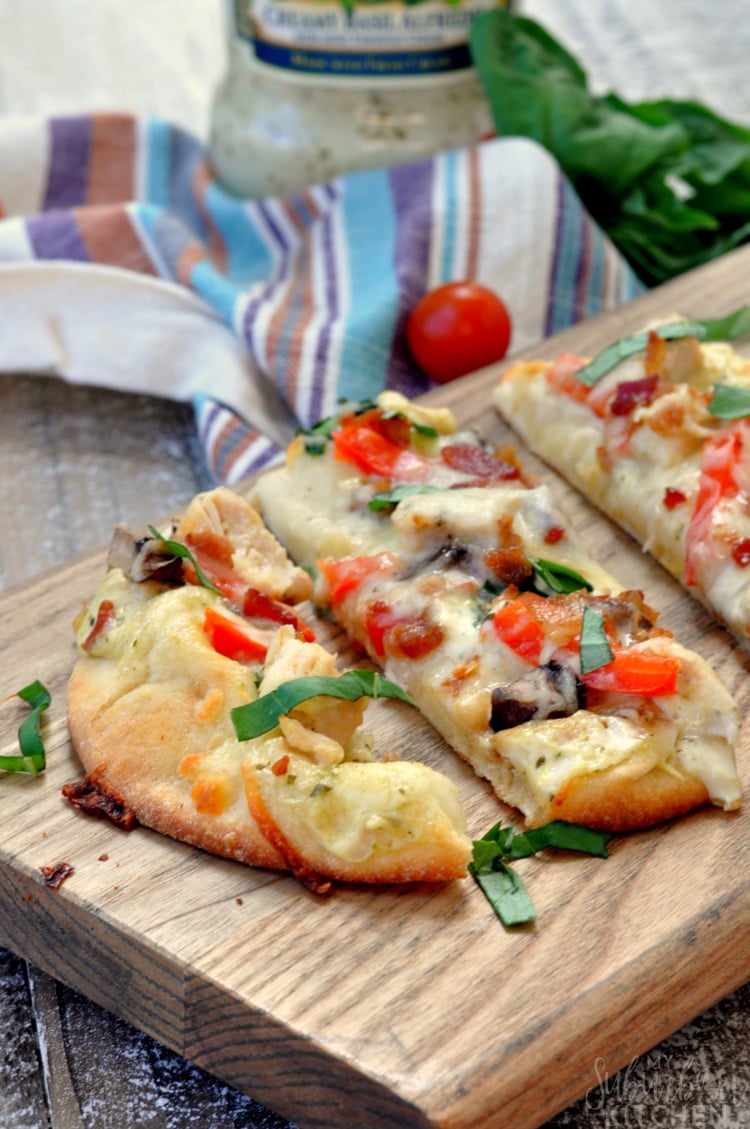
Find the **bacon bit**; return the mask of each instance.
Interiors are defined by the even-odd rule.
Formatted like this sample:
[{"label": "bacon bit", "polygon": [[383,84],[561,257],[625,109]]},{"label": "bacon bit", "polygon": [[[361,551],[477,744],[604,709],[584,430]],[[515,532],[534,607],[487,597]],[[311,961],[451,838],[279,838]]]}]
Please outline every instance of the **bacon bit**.
[{"label": "bacon bit", "polygon": [[287,774],[290,759],[288,754],[285,754],[271,765],[271,772],[277,776],[283,776]]},{"label": "bacon bit", "polygon": [[681,491],[675,488],[666,486],[663,499],[663,504],[666,509],[671,510],[675,508],[686,501],[686,495]]},{"label": "bacon bit", "polygon": [[476,674],[479,668],[479,660],[477,656],[456,666],[453,670],[448,678],[443,681],[442,685],[453,693],[459,692],[465,682]]},{"label": "bacon bit", "polygon": [[106,853],[104,853],[99,856],[98,857],[98,861],[100,861],[104,862],[109,861],[109,855]]},{"label": "bacon bit", "polygon": [[122,795],[104,782],[105,765],[101,765],[85,776],[82,780],[65,784],[61,789],[62,793],[72,805],[87,814],[99,818],[108,820],[125,831],[130,831],[137,822],[135,812]]},{"label": "bacon bit", "polygon": [[548,544],[556,544],[565,536],[565,528],[561,526],[551,526],[544,535],[544,541]]},{"label": "bacon bit", "polygon": [[440,646],[444,638],[444,632],[438,625],[430,624],[425,617],[419,617],[410,622],[400,623],[386,629],[384,637],[385,648],[392,657],[398,658],[419,659],[424,657]]},{"label": "bacon bit", "polygon": [[487,568],[502,582],[519,586],[533,574],[533,568],[525,554],[520,548],[494,548],[484,552],[483,561]]},{"label": "bacon bit", "polygon": [[293,626],[302,639],[309,642],[315,639],[314,631],[290,606],[253,587],[248,587],[245,593],[242,604],[242,612],[245,617],[253,619],[259,619]]},{"label": "bacon bit", "polygon": [[521,477],[519,467],[482,447],[461,445],[450,445],[441,449],[441,459],[446,465],[459,472],[473,475],[478,481],[478,485],[497,480],[509,480]]},{"label": "bacon bit", "polygon": [[644,356],[644,369],[648,377],[652,376],[663,371],[667,355],[667,340],[659,335],[655,330],[649,330],[648,339]]},{"label": "bacon bit", "polygon": [[732,558],[739,568],[744,568],[750,565],[750,539],[744,539],[734,545],[732,551]]},{"label": "bacon bit", "polygon": [[630,414],[636,406],[651,403],[655,396],[659,382],[659,376],[655,374],[637,380],[621,382],[618,386],[615,395],[610,405],[610,413],[615,416],[622,416]]},{"label": "bacon bit", "polygon": [[115,607],[113,601],[106,599],[101,601],[99,606],[94,624],[89,634],[82,644],[82,650],[88,651],[100,635],[111,626],[116,617]]},{"label": "bacon bit", "polygon": [[59,889],[63,882],[74,873],[74,867],[66,862],[62,861],[50,866],[39,868],[44,877],[45,886],[50,889],[55,890]]},{"label": "bacon bit", "polygon": [[513,515],[506,512],[501,515],[497,521],[496,525],[498,545],[504,548],[521,549],[523,546],[523,539],[514,531],[513,524]]}]

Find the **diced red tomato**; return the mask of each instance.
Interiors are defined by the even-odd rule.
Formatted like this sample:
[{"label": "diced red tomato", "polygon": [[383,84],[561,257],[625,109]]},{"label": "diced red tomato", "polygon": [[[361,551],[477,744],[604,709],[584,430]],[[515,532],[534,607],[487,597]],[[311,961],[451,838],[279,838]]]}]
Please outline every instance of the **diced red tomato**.
[{"label": "diced red tomato", "polygon": [[671,510],[675,508],[686,501],[686,495],[681,491],[672,487],[666,487],[663,498],[663,505],[667,510]]},{"label": "diced red tomato", "polygon": [[735,545],[732,550],[732,556],[734,561],[740,568],[744,568],[750,565],[750,539],[743,539]]},{"label": "diced red tomato", "polygon": [[334,456],[337,460],[351,463],[366,474],[399,482],[423,482],[428,476],[433,462],[407,446],[394,440],[369,424],[365,416],[353,418],[351,423],[344,424],[332,433]]},{"label": "diced red tomato", "polygon": [[613,649],[613,660],[604,666],[582,675],[582,680],[586,686],[603,691],[637,694],[647,696],[671,695],[676,692],[680,664],[678,658],[629,648]]},{"label": "diced red tomato", "polygon": [[407,622],[408,617],[394,610],[390,604],[383,600],[374,600],[366,608],[363,619],[364,628],[375,652],[378,657],[383,657],[385,653],[385,640],[386,632],[397,625]]},{"label": "diced red tomato", "polygon": [[500,640],[528,662],[534,664],[539,661],[545,638],[545,634],[540,624],[531,611],[526,601],[518,598],[500,606],[495,612],[492,618],[493,627]]},{"label": "diced red tomato", "polygon": [[391,571],[397,563],[396,555],[389,552],[382,552],[374,555],[345,558],[339,560],[325,559],[318,562],[318,567],[328,582],[331,605],[335,607],[342,602],[349,594],[374,575]]},{"label": "diced red tomato", "polygon": [[98,608],[94,624],[88,635],[81,645],[83,651],[88,651],[92,646],[100,635],[106,631],[116,620],[116,611],[114,603],[109,598],[101,601]]},{"label": "diced red tomato", "polygon": [[266,659],[267,643],[251,634],[249,628],[245,628],[211,607],[206,607],[204,614],[203,629],[210,643],[219,654],[242,663],[261,663]]},{"label": "diced red tomato", "polygon": [[698,492],[686,539],[686,552],[684,580],[687,585],[694,585],[697,581],[700,558],[710,547],[714,511],[721,500],[735,498],[743,486],[738,479],[742,464],[744,445],[750,438],[750,420],[740,419],[716,432],[705,444],[702,454]]},{"label": "diced red tomato", "polygon": [[589,387],[575,376],[576,372],[585,365],[585,360],[571,353],[562,353],[554,362],[547,372],[546,378],[549,384],[557,391],[569,396],[579,402],[586,402],[590,391]]}]

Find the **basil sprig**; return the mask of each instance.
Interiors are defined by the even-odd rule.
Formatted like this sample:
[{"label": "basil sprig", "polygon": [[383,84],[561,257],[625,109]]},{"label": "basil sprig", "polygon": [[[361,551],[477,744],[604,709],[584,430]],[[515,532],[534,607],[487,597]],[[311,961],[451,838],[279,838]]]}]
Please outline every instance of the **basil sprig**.
[{"label": "basil sprig", "polygon": [[355,701],[362,697],[398,699],[414,706],[413,701],[409,695],[377,672],[366,670],[350,670],[339,676],[312,676],[289,680],[253,702],[232,709],[231,718],[238,740],[249,740],[270,731],[278,724],[279,718],[288,714],[298,705],[305,701],[318,696],[326,696]]},{"label": "basil sprig", "polygon": [[[653,331],[663,340],[672,340],[691,336],[703,341],[734,340],[750,332],[750,306],[744,306],[721,318],[697,320],[687,319],[659,326]],[[575,375],[578,380],[590,387],[625,359],[646,349],[649,336],[647,331],[636,335],[623,338],[609,346],[588,363],[577,370]]]},{"label": "basil sprig", "polygon": [[736,420],[750,416],[750,388],[732,385],[718,381],[714,386],[712,398],[708,405],[708,410],[717,418],[728,420]]},{"label": "basil sprig", "polygon": [[580,642],[580,657],[581,673],[585,674],[604,666],[611,662],[614,656],[605,632],[603,616],[588,605],[583,612]]},{"label": "basil sprig", "polygon": [[377,511],[394,507],[405,498],[411,496],[419,494],[440,492],[440,488],[432,485],[415,483],[403,483],[396,486],[392,490],[375,494],[368,504],[370,510]]},{"label": "basil sprig", "polygon": [[186,559],[192,564],[200,584],[221,597],[222,594],[203,572],[189,548],[180,542],[166,538],[153,526],[149,524],[148,529],[154,538],[160,541],[171,554],[182,559]]},{"label": "basil sprig", "polygon": [[17,696],[31,706],[31,711],[18,729],[18,741],[21,755],[0,756],[0,770],[11,773],[16,772],[27,772],[35,776],[46,768],[46,751],[41,735],[41,714],[50,706],[51,696],[48,690],[40,681],[36,680],[17,692]]},{"label": "basil sprig", "polygon": [[557,594],[561,593],[565,594],[584,589],[588,591],[593,591],[593,585],[575,570],[561,563],[540,558],[530,559],[534,572],[534,585],[538,592],[543,595]]},{"label": "basil sprig", "polygon": [[533,902],[522,880],[508,863],[525,858],[549,847],[575,851],[602,858],[608,857],[607,845],[613,836],[585,826],[561,821],[555,821],[520,833],[511,826],[503,827],[500,822],[493,825],[482,838],[473,842],[469,869],[496,914],[507,928],[532,922],[537,917]]}]

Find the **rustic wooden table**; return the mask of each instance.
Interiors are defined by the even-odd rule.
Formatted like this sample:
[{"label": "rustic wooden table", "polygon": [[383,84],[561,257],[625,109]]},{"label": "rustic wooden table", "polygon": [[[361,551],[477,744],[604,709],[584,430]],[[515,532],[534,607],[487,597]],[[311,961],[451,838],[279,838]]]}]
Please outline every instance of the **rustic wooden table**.
[{"label": "rustic wooden table", "polygon": [[[197,490],[209,486],[189,407],[147,397],[68,386],[54,378],[20,373],[0,375],[0,529],[0,587],[9,588],[102,543],[115,521],[141,522],[181,505]],[[129,1125],[165,1129],[281,1129],[287,1122],[216,1080],[9,952],[0,951],[0,1124],[6,1129],[119,1129]],[[204,134],[210,90],[223,64],[217,4],[210,0],[161,0],[159,5],[133,0],[126,6],[103,0],[94,6],[84,0],[0,0],[0,112],[63,112],[103,107],[159,114]],[[586,64],[596,85],[630,96],[693,96],[750,125],[750,89],[744,80],[750,43],[745,0],[720,0],[710,6],[691,0],[675,5],[649,0],[591,0],[526,0],[524,11],[543,20]],[[614,1076],[594,1063],[590,1093],[548,1125],[596,1129],[649,1125],[750,1126],[750,987],[744,987]]]}]

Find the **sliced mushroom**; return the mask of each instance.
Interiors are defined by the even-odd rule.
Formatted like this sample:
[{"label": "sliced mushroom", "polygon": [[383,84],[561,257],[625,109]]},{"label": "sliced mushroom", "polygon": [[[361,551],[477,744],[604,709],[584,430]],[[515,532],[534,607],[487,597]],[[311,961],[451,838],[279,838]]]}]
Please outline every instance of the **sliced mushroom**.
[{"label": "sliced mushroom", "polygon": [[108,568],[120,568],[132,580],[137,583],[152,579],[167,584],[183,583],[181,559],[171,554],[162,541],[149,535],[139,537],[123,524],[116,526],[109,548],[107,564]]},{"label": "sliced mushroom", "polygon": [[546,665],[531,669],[520,678],[504,687],[497,687],[493,690],[491,700],[490,728],[496,733],[531,720],[543,720],[549,718],[569,716],[581,707],[583,688],[572,669],[552,660]]}]

